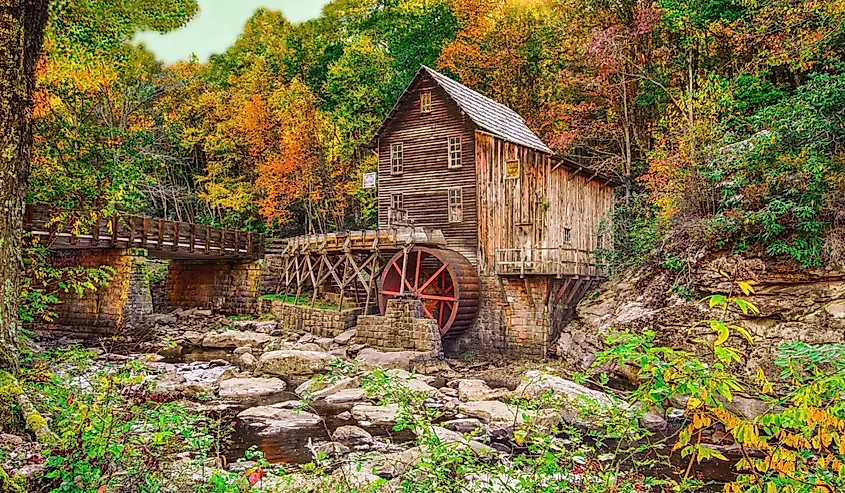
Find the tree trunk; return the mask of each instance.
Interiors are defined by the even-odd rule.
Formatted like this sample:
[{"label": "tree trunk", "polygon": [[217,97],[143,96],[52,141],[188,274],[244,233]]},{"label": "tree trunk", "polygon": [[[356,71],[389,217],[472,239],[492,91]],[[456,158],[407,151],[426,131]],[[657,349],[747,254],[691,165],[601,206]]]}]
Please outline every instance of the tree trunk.
[{"label": "tree trunk", "polygon": [[0,213],[0,301],[0,369],[10,370],[14,375],[17,370],[17,338],[20,323],[18,315],[18,290],[21,265],[21,240],[25,193],[28,180],[29,162],[32,144],[31,122],[35,64],[40,52],[44,27],[47,19],[48,0],[0,0]]}]

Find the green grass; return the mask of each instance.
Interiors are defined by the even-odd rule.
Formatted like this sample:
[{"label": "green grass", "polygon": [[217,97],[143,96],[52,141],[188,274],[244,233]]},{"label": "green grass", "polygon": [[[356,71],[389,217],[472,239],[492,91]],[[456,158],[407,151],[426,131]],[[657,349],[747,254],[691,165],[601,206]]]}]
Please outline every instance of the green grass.
[{"label": "green grass", "polygon": [[[300,294],[298,302],[295,295],[275,294],[262,295],[260,299],[264,299],[277,301],[281,301],[288,304],[311,307],[311,299],[312,293],[308,292]],[[323,302],[319,299],[314,302],[314,308],[326,310],[333,310],[337,311],[339,307],[333,304]]]}]

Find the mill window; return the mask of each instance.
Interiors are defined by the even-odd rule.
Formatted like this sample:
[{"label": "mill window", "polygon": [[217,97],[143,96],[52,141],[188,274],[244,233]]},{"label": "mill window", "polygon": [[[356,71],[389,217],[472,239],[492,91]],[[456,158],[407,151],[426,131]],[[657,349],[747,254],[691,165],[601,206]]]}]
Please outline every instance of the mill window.
[{"label": "mill window", "polygon": [[462,164],[462,146],[461,137],[449,137],[449,153],[448,168],[460,168]]},{"label": "mill window", "polygon": [[506,179],[519,179],[521,172],[521,162],[517,159],[506,160]]},{"label": "mill window", "polygon": [[421,113],[430,113],[432,110],[432,95],[430,91],[421,93],[420,98],[420,103]]},{"label": "mill window", "polygon": [[398,143],[391,146],[391,152],[390,156],[391,160],[391,175],[401,175],[404,169],[403,158],[403,143]]},{"label": "mill window", "polygon": [[450,188],[448,191],[449,208],[448,219],[450,223],[462,222],[463,218],[462,188]]},{"label": "mill window", "polygon": [[402,193],[392,193],[391,196],[391,208],[395,211],[399,211],[404,210],[404,202]]},{"label": "mill window", "polygon": [[563,241],[568,244],[571,243],[571,228],[564,228],[563,233]]}]

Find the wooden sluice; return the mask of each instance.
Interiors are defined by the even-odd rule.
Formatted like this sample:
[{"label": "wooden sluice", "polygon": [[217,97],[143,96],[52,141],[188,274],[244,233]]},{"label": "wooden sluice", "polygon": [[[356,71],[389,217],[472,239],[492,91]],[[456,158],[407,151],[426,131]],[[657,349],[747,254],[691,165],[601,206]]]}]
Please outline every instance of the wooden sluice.
[{"label": "wooden sluice", "polygon": [[442,233],[438,230],[407,226],[400,226],[387,229],[352,231],[324,234],[305,235],[277,241],[268,247],[268,268],[273,271],[277,280],[275,292],[298,304],[304,293],[310,293],[310,301],[312,308],[320,294],[335,290],[341,295],[337,308],[342,309],[346,295],[354,297],[356,305],[368,312],[378,306],[379,279],[390,259],[399,252],[409,251],[416,246],[424,246],[436,248],[444,247],[446,243]]}]

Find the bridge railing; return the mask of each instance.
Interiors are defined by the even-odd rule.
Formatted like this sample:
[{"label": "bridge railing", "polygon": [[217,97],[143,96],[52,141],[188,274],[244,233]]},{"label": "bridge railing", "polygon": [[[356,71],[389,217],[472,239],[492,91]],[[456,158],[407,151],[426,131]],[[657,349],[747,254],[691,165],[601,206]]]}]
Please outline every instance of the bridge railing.
[{"label": "bridge railing", "polygon": [[140,248],[179,255],[253,258],[264,257],[264,235],[218,228],[190,223],[123,214],[83,221],[78,220],[72,212],[54,210],[44,206],[30,206],[26,208],[25,229],[49,247],[59,249],[108,248]]}]

